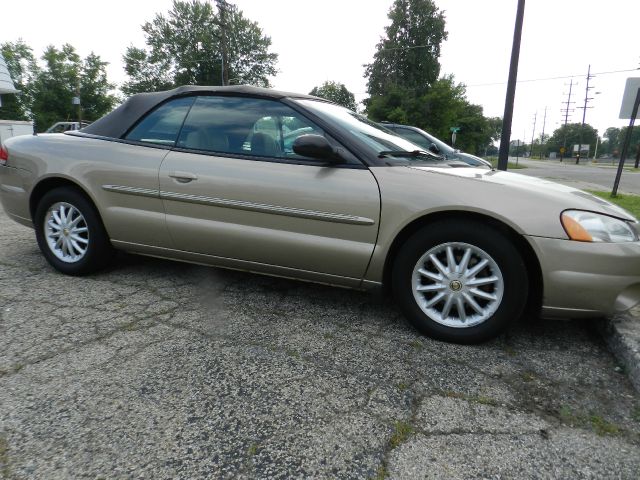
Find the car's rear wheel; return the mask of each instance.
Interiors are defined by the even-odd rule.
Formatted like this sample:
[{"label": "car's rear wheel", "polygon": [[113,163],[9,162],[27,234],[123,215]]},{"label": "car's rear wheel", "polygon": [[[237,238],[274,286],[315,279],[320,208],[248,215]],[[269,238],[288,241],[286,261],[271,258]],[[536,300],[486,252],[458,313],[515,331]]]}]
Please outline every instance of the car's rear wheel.
[{"label": "car's rear wheel", "polygon": [[479,222],[446,220],[437,222],[422,228],[407,240],[398,253],[393,267],[392,276],[394,294],[407,319],[421,332],[437,339],[460,343],[477,343],[495,337],[520,316],[526,303],[528,288],[527,270],[521,255],[505,235],[496,229]]},{"label": "car's rear wheel", "polygon": [[37,241],[41,251],[49,263],[56,269],[63,273],[71,275],[82,275],[94,272],[104,267],[112,256],[113,250],[99,215],[90,201],[76,189],[69,187],[60,187],[47,192],[40,201],[36,209],[34,221]]}]

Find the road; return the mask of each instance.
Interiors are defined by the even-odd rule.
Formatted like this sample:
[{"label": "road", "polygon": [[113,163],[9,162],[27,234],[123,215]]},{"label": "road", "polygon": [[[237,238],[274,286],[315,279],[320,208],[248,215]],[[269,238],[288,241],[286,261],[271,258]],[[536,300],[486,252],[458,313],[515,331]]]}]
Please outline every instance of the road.
[{"label": "road", "polygon": [[[611,191],[614,183],[617,167],[605,164],[585,164],[575,165],[574,161],[565,162],[561,163],[557,161],[545,160],[532,160],[520,158],[518,162],[527,167],[526,169],[511,170],[514,172],[536,177],[553,180],[583,189]],[[627,165],[622,173],[619,192],[640,195],[640,171],[635,171]],[[515,163],[515,157],[509,160]]]},{"label": "road", "polygon": [[13,223],[0,211],[0,422],[0,479],[134,478],[165,479],[416,478],[637,478],[640,470],[640,397],[587,322],[529,321],[515,325],[507,335],[481,346],[450,345],[422,337],[406,324],[389,299],[352,291],[122,254],[107,271],[84,278],[65,277],[51,270],[39,253],[32,230]]}]

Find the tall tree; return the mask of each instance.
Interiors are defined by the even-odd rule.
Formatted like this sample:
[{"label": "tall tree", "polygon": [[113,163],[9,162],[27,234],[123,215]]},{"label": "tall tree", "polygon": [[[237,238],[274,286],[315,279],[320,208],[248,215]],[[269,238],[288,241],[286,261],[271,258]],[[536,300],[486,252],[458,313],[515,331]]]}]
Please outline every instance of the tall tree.
[{"label": "tall tree", "polygon": [[130,46],[124,55],[125,71],[130,78],[122,87],[124,94],[130,94],[146,91],[156,91],[184,84],[203,85],[216,85],[227,84],[250,84],[260,86],[269,86],[269,76],[276,75],[277,54],[270,52],[271,38],[263,34],[258,24],[246,18],[237,7],[223,0],[217,0],[217,9],[210,3],[200,0],[184,1],[174,0],[172,8],[167,14],[157,14],[154,19],[142,26],[145,35],[146,49]]},{"label": "tall tree", "polygon": [[368,92],[371,96],[382,95],[388,92],[392,85],[411,90],[416,95],[423,95],[438,78],[440,71],[439,57],[441,44],[447,37],[444,14],[436,6],[433,0],[395,0],[388,14],[391,23],[386,29],[386,36],[377,44],[373,62],[365,66],[365,76],[368,80]]},{"label": "tall tree", "polygon": [[107,81],[106,68],[107,63],[102,61],[98,55],[91,53],[83,60],[71,45],[65,43],[60,50],[53,46],[48,46],[45,50],[42,57],[44,64],[35,75],[30,87],[33,100],[30,108],[39,131],[43,131],[57,121],[78,120],[78,107],[72,103],[73,97],[80,96],[83,120],[94,120],[109,112],[116,102],[116,97],[110,92],[115,86]]},{"label": "tall tree", "polygon": [[611,145],[615,148],[617,148],[619,143],[620,129],[621,128],[614,127],[611,127],[607,128],[603,135],[604,138],[609,141]]},{"label": "tall tree", "polygon": [[318,96],[355,111],[356,107],[355,97],[352,92],[349,91],[344,84],[332,81],[326,81],[319,87],[315,87],[311,90],[310,95]]},{"label": "tall tree", "polygon": [[0,45],[0,52],[4,58],[16,89],[20,91],[20,94],[3,96],[2,105],[0,108],[0,118],[8,120],[28,120],[30,115],[30,106],[32,102],[32,94],[30,86],[38,72],[38,67],[32,49],[21,39],[15,42],[7,42]]},{"label": "tall tree", "polygon": [[416,126],[445,141],[449,141],[451,127],[460,127],[456,142],[456,148],[472,153],[483,153],[497,135],[492,129],[484,116],[482,107],[468,102],[465,85],[456,83],[452,74],[436,80],[425,94],[417,96],[408,90],[397,86],[392,86],[387,94],[370,98],[367,104],[367,114],[375,121],[387,120],[392,122]]}]

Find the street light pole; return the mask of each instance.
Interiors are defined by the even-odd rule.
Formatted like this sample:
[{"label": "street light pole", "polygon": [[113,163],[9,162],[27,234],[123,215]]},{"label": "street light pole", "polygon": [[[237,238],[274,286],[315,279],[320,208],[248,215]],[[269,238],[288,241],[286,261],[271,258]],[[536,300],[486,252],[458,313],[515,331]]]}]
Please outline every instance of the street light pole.
[{"label": "street light pole", "polygon": [[523,21],[525,4],[525,0],[518,0],[518,2],[514,32],[510,66],[502,128],[498,165],[498,170],[506,170],[508,165],[508,160],[511,130],[516,85]]}]

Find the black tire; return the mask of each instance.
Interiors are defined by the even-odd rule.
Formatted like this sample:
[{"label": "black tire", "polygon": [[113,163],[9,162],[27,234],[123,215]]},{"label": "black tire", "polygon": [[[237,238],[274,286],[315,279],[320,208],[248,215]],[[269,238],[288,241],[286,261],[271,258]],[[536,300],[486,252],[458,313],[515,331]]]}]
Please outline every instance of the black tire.
[{"label": "black tire", "polygon": [[[100,217],[92,203],[83,193],[72,187],[60,187],[51,190],[44,195],[37,206],[34,218],[36,237],[39,248],[50,265],[64,274],[78,276],[95,272],[105,267],[113,257],[114,251]],[[87,229],[87,246],[83,256],[76,261],[64,261],[58,258],[47,241],[45,230],[45,223],[47,215],[50,209],[61,202],[73,206],[82,216]]]},{"label": "black tire", "polygon": [[[520,317],[527,301],[528,289],[528,278],[526,266],[520,253],[507,236],[491,226],[475,221],[441,220],[423,227],[409,238],[400,248],[392,269],[392,286],[395,298],[407,319],[422,333],[439,340],[464,344],[480,343],[497,336]],[[447,325],[434,319],[423,310],[416,299],[415,295],[423,295],[420,291],[414,295],[412,279],[418,262],[428,252],[450,243],[465,244],[480,249],[490,257],[498,268],[503,280],[501,300],[496,300],[493,307],[487,309],[489,316],[479,324],[462,328]],[[448,288],[441,290],[447,296],[453,290],[457,294],[463,282],[456,283],[447,279],[434,281],[433,285],[443,285],[448,284]],[[426,308],[426,304],[435,297],[436,292],[425,293],[423,306],[433,315],[433,310]],[[444,314],[443,301],[433,306],[434,309],[441,308]],[[428,269],[427,264],[433,269],[434,264],[428,260],[422,267]],[[417,282],[422,282],[422,274],[416,274]],[[499,288],[491,286],[474,288]],[[456,323],[456,317],[452,315],[452,321]],[[461,317],[457,319],[460,326]]]}]

